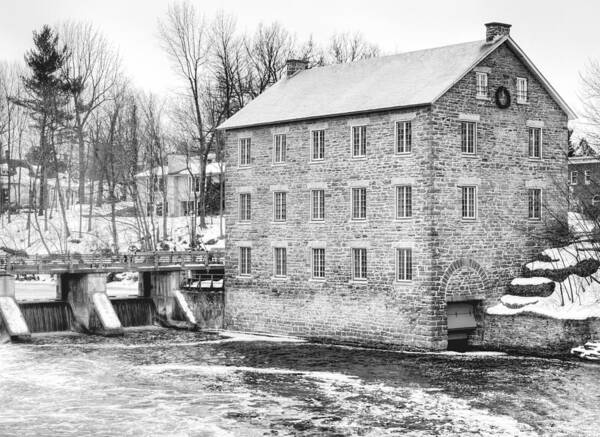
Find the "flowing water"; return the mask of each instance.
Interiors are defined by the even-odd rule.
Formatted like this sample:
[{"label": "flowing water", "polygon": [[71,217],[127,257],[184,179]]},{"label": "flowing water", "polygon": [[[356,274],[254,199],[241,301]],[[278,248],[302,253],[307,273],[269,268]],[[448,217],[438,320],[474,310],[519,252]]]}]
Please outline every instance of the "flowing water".
[{"label": "flowing water", "polygon": [[164,436],[269,436],[490,435],[553,435],[597,436],[600,423],[600,366],[581,362],[518,357],[496,354],[408,354],[290,342],[281,339],[238,335],[230,338],[215,335],[155,328],[142,331],[129,331],[121,338],[75,335],[56,335],[36,336],[31,344],[0,344],[0,435],[5,436]]},{"label": "flowing water", "polygon": [[19,306],[29,329],[31,333],[62,331],[69,331],[72,325],[73,315],[70,305],[64,301],[58,301],[42,301],[20,302]]}]

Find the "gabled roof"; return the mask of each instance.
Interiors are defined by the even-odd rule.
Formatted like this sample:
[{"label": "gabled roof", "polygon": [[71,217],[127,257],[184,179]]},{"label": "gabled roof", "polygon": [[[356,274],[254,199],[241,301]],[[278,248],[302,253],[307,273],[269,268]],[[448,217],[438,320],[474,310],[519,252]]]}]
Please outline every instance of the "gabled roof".
[{"label": "gabled roof", "polygon": [[505,36],[493,42],[477,41],[386,56],[350,63],[313,68],[299,72],[289,78],[284,77],[219,126],[219,129],[231,129],[340,115],[354,114],[397,108],[430,105],[444,94],[482,60],[503,43],[507,42],[516,54],[539,80],[545,88],[570,118],[576,118],[574,113],[509,36]]}]

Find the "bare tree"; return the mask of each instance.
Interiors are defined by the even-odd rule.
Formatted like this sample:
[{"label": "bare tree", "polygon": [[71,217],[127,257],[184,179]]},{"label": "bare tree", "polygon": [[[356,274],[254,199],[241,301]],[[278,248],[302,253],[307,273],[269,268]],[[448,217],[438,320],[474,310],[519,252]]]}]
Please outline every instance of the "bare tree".
[{"label": "bare tree", "polygon": [[587,125],[586,134],[590,139],[592,143],[600,144],[600,60],[593,60],[588,63],[585,71],[580,75],[582,84],[581,98],[583,106],[583,114]]},{"label": "bare tree", "polygon": [[63,73],[70,83],[70,92],[73,114],[73,127],[78,147],[78,198],[80,207],[79,232],[82,232],[82,207],[85,197],[85,188],[87,156],[86,147],[88,133],[86,129],[92,113],[111,98],[111,93],[116,86],[121,75],[120,59],[117,53],[110,45],[98,29],[94,28],[90,23],[74,22],[65,22],[59,28],[59,34],[68,47],[69,56],[63,67]]},{"label": "bare tree", "polygon": [[[159,23],[159,30],[164,50],[170,58],[178,75],[185,84],[184,98],[189,102],[188,107],[192,110],[193,128],[186,132],[193,142],[192,154],[199,157],[200,164],[200,178],[203,182],[205,178],[208,155],[211,149],[212,134],[214,126],[207,125],[202,103],[203,93],[209,80],[208,68],[209,58],[209,44],[208,25],[205,18],[188,2],[173,4],[169,7],[166,18]],[[198,201],[200,212],[200,227],[206,227],[205,214],[205,192],[201,189]]]},{"label": "bare tree", "polygon": [[343,63],[352,62],[378,56],[380,54],[380,50],[378,46],[370,43],[365,40],[361,33],[357,32],[353,33],[337,33],[331,37],[326,56],[326,63]]}]

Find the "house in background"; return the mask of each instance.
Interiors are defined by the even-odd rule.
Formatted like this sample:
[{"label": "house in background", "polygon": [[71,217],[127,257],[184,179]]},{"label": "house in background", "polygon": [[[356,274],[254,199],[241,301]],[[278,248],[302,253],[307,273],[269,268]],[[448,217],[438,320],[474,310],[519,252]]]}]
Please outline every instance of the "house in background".
[{"label": "house in background", "polygon": [[308,69],[304,61],[288,61],[287,75],[220,126],[225,131],[228,180],[226,191],[227,248],[226,328],[237,330],[297,335],[324,341],[416,349],[446,349],[449,340],[468,338],[482,342],[484,307],[495,303],[522,264],[547,244],[539,235],[548,235],[559,220],[567,221],[567,198],[553,182],[567,179],[567,121],[575,115],[509,34],[510,24],[488,23],[484,40],[342,64]]},{"label": "house in background", "polygon": [[[194,210],[195,194],[199,192],[201,187],[199,159],[189,159],[184,155],[171,154],[167,156],[167,164],[161,167],[156,167],[139,173],[135,175],[139,199],[147,214],[163,215],[165,213],[169,216],[183,216],[191,214]],[[224,164],[215,161],[214,154],[210,154],[206,170],[206,186],[213,186],[219,183],[221,175],[224,170]],[[164,200],[166,195],[166,205]]]},{"label": "house in background", "polygon": [[586,155],[572,156],[568,158],[568,165],[569,175],[568,180],[570,196],[570,210],[582,213],[590,217],[597,218],[600,214],[600,157],[590,151]]}]

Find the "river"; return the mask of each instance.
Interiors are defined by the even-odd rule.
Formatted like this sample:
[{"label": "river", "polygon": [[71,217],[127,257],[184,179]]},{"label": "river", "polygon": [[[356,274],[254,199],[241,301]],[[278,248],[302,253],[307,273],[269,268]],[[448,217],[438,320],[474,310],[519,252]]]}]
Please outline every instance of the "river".
[{"label": "river", "polygon": [[552,435],[597,436],[600,423],[600,366],[583,362],[521,357],[489,353],[409,354],[313,344],[282,338],[258,337],[238,334],[219,335],[155,328],[128,332],[121,338],[75,335],[48,335],[34,338],[32,344],[0,344],[0,436],[165,436],[274,436],[487,435]]}]

